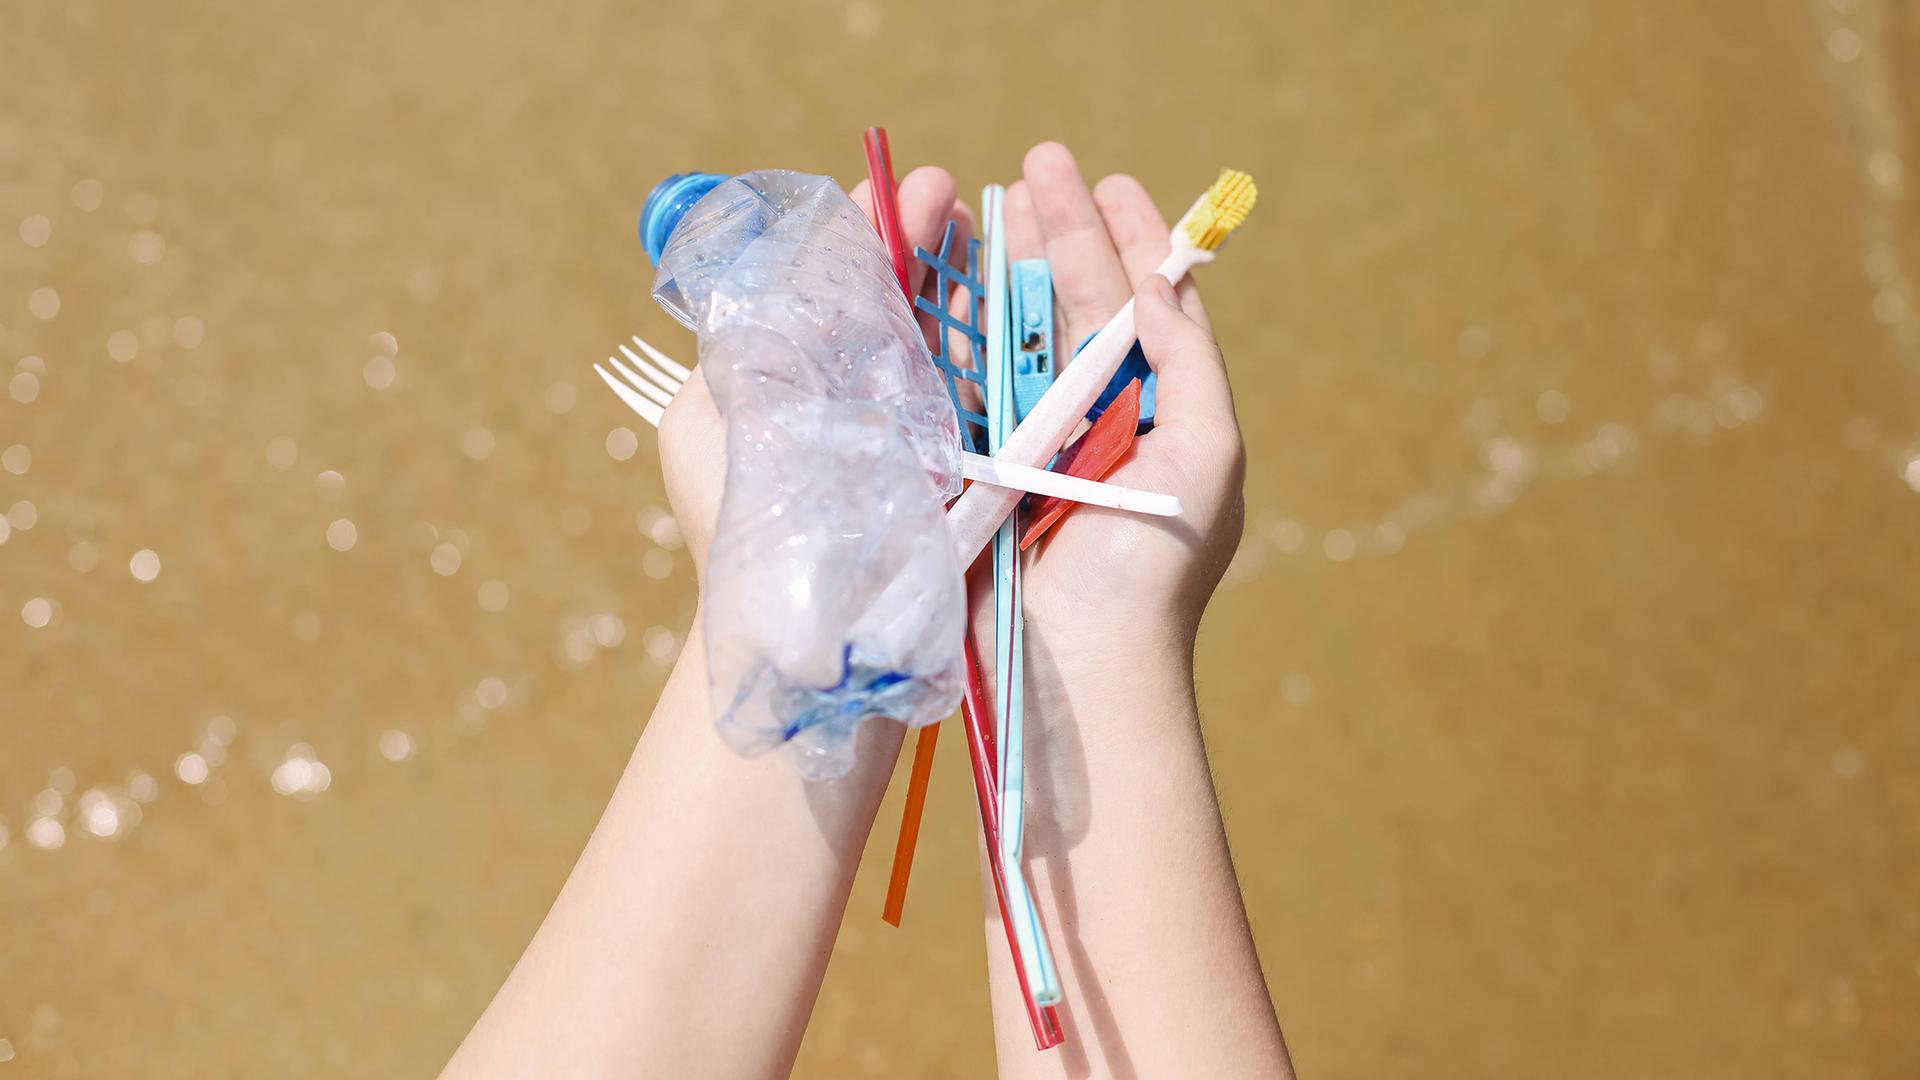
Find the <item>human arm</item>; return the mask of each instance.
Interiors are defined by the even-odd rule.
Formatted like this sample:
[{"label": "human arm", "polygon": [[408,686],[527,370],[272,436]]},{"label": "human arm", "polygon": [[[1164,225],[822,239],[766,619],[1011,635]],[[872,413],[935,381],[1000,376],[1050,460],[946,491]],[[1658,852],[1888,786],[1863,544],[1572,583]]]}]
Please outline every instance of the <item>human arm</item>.
[{"label": "human arm", "polygon": [[784,1074],[792,1064],[826,968],[859,857],[902,739],[897,725],[868,724],[855,771],[831,785],[807,784],[779,757],[739,758],[713,732],[698,618],[598,827],[531,944],[443,1075],[449,1077],[693,1075],[748,1078]]},{"label": "human arm", "polygon": [[1030,555],[1025,573],[1029,815],[1026,839],[1028,869],[1061,973],[1067,1042],[1057,1051],[1036,1052],[1006,950],[990,917],[987,931],[997,1044],[1002,1076],[1113,1075],[1291,1076],[1291,1068],[1246,920],[1209,770],[1193,685],[1193,649],[1203,611],[1240,538],[1244,455],[1224,366],[1190,280],[1173,293],[1151,274],[1168,250],[1168,226],[1138,182],[1111,176],[1090,193],[1070,152],[1044,143],[1026,156],[1023,181],[1009,189],[1005,214],[1010,259],[1046,256],[1051,262],[1065,342],[1083,341],[1133,295],[1142,348],[1159,375],[1157,425],[1107,479],[1180,496],[1187,512],[1176,520],[1150,520],[1089,507],[1076,508]]},{"label": "human arm", "polygon": [[[827,965],[859,858],[900,745],[903,730],[887,721],[863,725],[854,771],[830,784],[805,783],[779,754],[741,759],[714,732],[701,620],[696,617],[678,661],[600,822],[530,946],[445,1071],[446,1077],[634,1075],[752,1077],[783,1074],[794,1060]],[[661,420],[660,445],[668,496],[702,577],[724,479],[725,432],[702,374],[696,371]],[[957,209],[952,179],[939,169],[920,169],[900,184],[900,207],[910,242],[932,246]]]}]

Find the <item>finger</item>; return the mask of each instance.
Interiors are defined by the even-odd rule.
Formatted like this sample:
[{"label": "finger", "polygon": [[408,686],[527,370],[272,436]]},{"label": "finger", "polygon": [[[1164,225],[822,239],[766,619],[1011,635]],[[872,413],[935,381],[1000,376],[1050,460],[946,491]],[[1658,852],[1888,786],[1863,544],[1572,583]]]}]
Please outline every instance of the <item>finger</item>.
[{"label": "finger", "polygon": [[659,426],[659,454],[669,502],[685,527],[697,569],[703,569],[705,547],[714,530],[723,486],[726,451],[726,425],[720,416],[705,377],[705,367],[695,367],[693,374],[668,405]]},{"label": "finger", "polygon": [[[964,241],[970,239],[974,233],[976,218],[969,204],[962,200],[956,200],[950,218],[957,226],[955,249],[959,254],[955,257],[964,259],[965,255]],[[929,246],[929,250],[937,250],[937,243]]]},{"label": "finger", "polygon": [[1060,351],[1070,353],[1081,341],[1104,325],[1127,300],[1131,290],[1105,225],[1070,151],[1056,142],[1039,143],[1026,155],[1023,171],[1044,240],[1067,339]]},{"label": "finger", "polygon": [[848,191],[848,196],[878,232],[879,228],[876,208],[872,202],[870,181],[863,179]]},{"label": "finger", "polygon": [[[1135,290],[1154,272],[1170,251],[1170,228],[1142,184],[1136,178],[1123,174],[1113,174],[1101,180],[1094,190],[1093,197],[1119,255],[1128,281]],[[1191,276],[1179,283],[1178,290],[1183,310],[1203,327],[1211,326]]]},{"label": "finger", "polygon": [[1144,354],[1158,376],[1155,418],[1156,431],[1186,429],[1194,433],[1229,434],[1238,431],[1225,363],[1210,331],[1185,313],[1179,305],[1174,290],[1164,277],[1150,274],[1134,298],[1136,327]]},{"label": "finger", "polygon": [[913,169],[899,184],[898,199],[902,228],[906,238],[909,274],[909,292],[917,295],[925,281],[926,267],[911,255],[917,246],[937,251],[944,229],[956,208],[956,187],[954,179],[945,169],[929,166]]},{"label": "finger", "polygon": [[1003,226],[1005,230],[1007,252],[1010,263],[1028,259],[1037,259],[1046,257],[1045,243],[1029,187],[1024,181],[1017,181],[1007,188],[1003,204]]},{"label": "finger", "polygon": [[1114,174],[1102,179],[1093,189],[1093,200],[1118,254],[1128,281],[1136,288],[1155,270],[1170,251],[1169,228],[1144,187],[1133,176]]}]

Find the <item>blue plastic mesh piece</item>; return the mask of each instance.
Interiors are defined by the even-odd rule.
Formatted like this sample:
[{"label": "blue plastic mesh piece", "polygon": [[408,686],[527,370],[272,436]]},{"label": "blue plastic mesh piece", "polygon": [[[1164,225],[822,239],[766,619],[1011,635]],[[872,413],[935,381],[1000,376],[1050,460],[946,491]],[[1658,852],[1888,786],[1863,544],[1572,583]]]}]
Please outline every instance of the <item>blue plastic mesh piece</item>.
[{"label": "blue plastic mesh piece", "polygon": [[[932,359],[943,375],[960,423],[961,440],[966,451],[982,454],[986,433],[986,416],[966,407],[960,384],[967,381],[981,388],[980,400],[984,401],[984,366],[985,332],[981,325],[981,310],[984,287],[977,275],[981,245],[977,239],[968,239],[963,266],[957,267],[951,262],[957,230],[956,224],[949,220],[938,253],[916,246],[914,255],[930,270],[931,300],[925,295],[915,297],[915,308],[933,317],[943,328],[932,351]],[[966,341],[969,352],[965,366],[956,362],[951,345],[956,334]],[[965,319],[955,316],[951,309],[955,288],[966,288]]]}]

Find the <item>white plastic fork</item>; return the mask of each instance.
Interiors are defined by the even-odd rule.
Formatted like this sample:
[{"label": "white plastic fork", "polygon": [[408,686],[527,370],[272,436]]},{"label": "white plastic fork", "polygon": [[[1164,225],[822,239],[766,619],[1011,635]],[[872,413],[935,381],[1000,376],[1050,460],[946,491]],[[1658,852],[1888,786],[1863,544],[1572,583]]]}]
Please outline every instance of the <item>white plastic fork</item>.
[{"label": "white plastic fork", "polygon": [[[969,480],[1005,488],[1151,516],[1172,517],[1183,512],[1179,497],[1085,479],[966,452],[963,456],[963,475]],[[646,359],[623,343],[616,348],[628,363],[611,354],[607,361],[619,373],[617,377],[596,362],[593,367],[614,394],[656,429],[667,406],[693,373],[636,335],[631,340]]]}]

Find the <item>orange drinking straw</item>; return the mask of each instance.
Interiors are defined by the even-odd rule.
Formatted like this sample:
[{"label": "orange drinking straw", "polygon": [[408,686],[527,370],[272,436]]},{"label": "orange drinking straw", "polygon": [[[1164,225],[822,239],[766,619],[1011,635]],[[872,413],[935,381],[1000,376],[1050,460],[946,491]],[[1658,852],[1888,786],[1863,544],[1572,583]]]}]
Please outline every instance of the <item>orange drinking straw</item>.
[{"label": "orange drinking straw", "polygon": [[907,886],[926,798],[940,725],[936,723],[922,729],[917,739],[905,804],[883,911],[883,920],[896,927],[900,925]]}]

